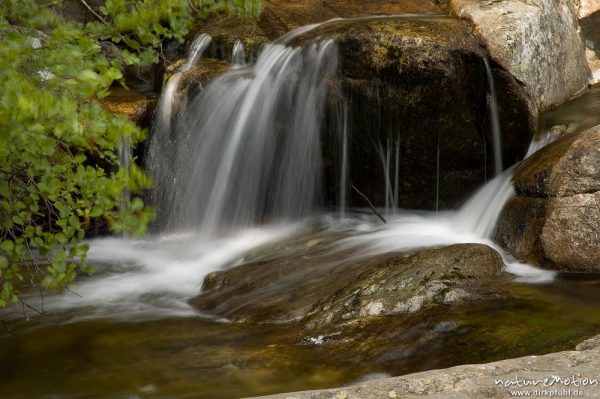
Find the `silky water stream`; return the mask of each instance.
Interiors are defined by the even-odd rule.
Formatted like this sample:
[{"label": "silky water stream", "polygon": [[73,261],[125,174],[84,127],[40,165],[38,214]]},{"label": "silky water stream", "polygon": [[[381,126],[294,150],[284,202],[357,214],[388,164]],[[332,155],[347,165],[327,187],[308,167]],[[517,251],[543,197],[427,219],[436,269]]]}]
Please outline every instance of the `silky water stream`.
[{"label": "silky water stream", "polygon": [[[266,47],[253,65],[244,64],[243,50],[237,45],[232,70],[209,84],[198,96],[185,101],[175,96],[181,75],[199,61],[211,38],[202,35],[192,46],[189,62],[170,79],[161,99],[149,156],[150,171],[159,185],[152,198],[163,211],[161,231],[143,239],[102,238],[91,241],[89,260],[97,272],[81,279],[63,295],[26,294],[25,304],[0,311],[4,327],[0,329],[0,398],[148,397],[193,398],[229,398],[342,385],[370,378],[566,349],[600,330],[600,276],[563,274],[539,270],[515,261],[489,240],[503,203],[512,195],[511,169],[499,174],[478,192],[458,211],[425,212],[391,209],[384,225],[367,210],[344,208],[343,213],[314,210],[318,195],[320,159],[319,136],[325,90],[323,82],[335,74],[336,48],[332,41],[315,42],[303,48],[287,47],[283,41]],[[187,301],[199,292],[203,278],[210,272],[233,267],[254,259],[298,257],[316,242],[337,261],[352,262],[389,253],[448,244],[477,242],[491,245],[503,254],[507,272],[495,288],[510,292],[510,302],[473,304],[430,312],[425,320],[415,320],[415,316],[378,317],[367,331],[351,331],[352,339],[325,342],[293,324],[266,325],[235,323],[195,310]],[[546,122],[577,129],[598,115],[600,93],[592,92],[547,115]],[[386,177],[388,208],[398,194],[393,173]],[[382,162],[394,171],[396,151],[381,151]],[[347,124],[340,123],[343,152],[346,161]],[[342,198],[345,205],[346,182],[342,181]],[[439,332],[424,344],[421,338]]]}]

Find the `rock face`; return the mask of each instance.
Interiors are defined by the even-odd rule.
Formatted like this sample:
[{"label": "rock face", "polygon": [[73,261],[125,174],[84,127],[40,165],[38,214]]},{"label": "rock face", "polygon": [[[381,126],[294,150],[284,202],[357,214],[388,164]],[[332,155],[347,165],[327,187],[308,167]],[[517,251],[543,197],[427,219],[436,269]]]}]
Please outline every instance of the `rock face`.
[{"label": "rock face", "polygon": [[[332,34],[339,47],[341,86],[349,108],[351,137],[350,146],[350,180],[375,203],[385,204],[385,179],[399,180],[397,205],[406,208],[453,208],[485,181],[485,172],[493,169],[493,154],[488,99],[489,85],[483,60],[485,54],[479,43],[459,20],[448,18],[428,18],[424,19],[395,19],[357,23],[335,30]],[[513,164],[524,155],[524,145],[534,128],[534,121],[529,112],[527,96],[511,77],[496,65],[492,68],[500,106],[499,115],[504,137],[504,165]],[[355,204],[364,205],[353,192]],[[388,169],[383,167],[388,156]],[[327,30],[316,33],[326,35]],[[396,156],[399,164],[393,163]]]},{"label": "rock face", "polygon": [[386,315],[413,313],[436,304],[449,305],[478,297],[478,287],[482,282],[493,278],[500,273],[503,265],[501,257],[488,246],[477,244],[461,244],[421,252],[413,255],[403,254],[353,262],[325,261],[314,256],[295,257],[290,259],[279,259],[243,265],[226,271],[209,274],[204,281],[202,293],[191,301],[196,308],[239,322],[255,322],[272,323],[295,322],[305,323],[310,328],[339,325],[350,321]]},{"label": "rock face", "polygon": [[538,0],[525,2],[518,0],[497,1],[493,0],[450,0],[450,7],[453,13],[471,23],[475,32],[486,44],[492,58],[524,84],[536,110],[543,111],[564,102],[582,91],[588,84],[589,71],[582,42],[578,32],[577,13],[572,0]]},{"label": "rock face", "polygon": [[586,48],[586,57],[592,73],[591,82],[593,84],[600,82],[600,2],[596,2],[596,7],[599,9],[592,13],[588,14],[580,20],[581,31]]},{"label": "rock face", "polygon": [[[379,379],[342,388],[281,394],[261,397],[267,399],[336,399],[425,398],[458,398],[462,399],[477,398],[508,398],[516,396],[514,391],[527,392],[524,396],[545,397],[565,395],[564,392],[569,390],[587,398],[600,398],[600,388],[598,372],[600,368],[600,335],[578,345],[575,351],[568,351],[538,356],[530,356],[479,365],[467,365],[412,374],[393,378]],[[524,381],[541,381],[535,386],[523,386]],[[545,378],[552,382],[551,386],[543,387],[542,383]],[[541,394],[535,394],[535,390],[545,392]]]},{"label": "rock face", "polygon": [[535,154],[521,165],[515,173],[515,187],[517,194],[506,206],[501,215],[496,237],[500,243],[520,257],[543,266],[557,267],[562,269],[578,271],[600,271],[600,125],[582,133],[564,137],[555,143]]}]

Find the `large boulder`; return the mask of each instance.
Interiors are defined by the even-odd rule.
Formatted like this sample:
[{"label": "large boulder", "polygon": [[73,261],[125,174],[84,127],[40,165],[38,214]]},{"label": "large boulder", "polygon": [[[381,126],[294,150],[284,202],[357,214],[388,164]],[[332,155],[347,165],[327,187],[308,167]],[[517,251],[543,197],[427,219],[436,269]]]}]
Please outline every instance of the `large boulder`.
[{"label": "large boulder", "polygon": [[600,2],[596,2],[597,9],[594,13],[586,14],[586,16],[580,20],[581,32],[586,48],[586,56],[592,73],[591,82],[594,84],[600,82]]},{"label": "large boulder", "polygon": [[274,323],[299,322],[311,328],[321,328],[339,325],[361,319],[418,312],[438,304],[448,305],[476,298],[482,294],[479,289],[482,282],[491,280],[500,274],[503,264],[501,257],[492,249],[482,244],[462,244],[422,251],[415,254],[398,254],[355,261],[340,261],[336,256],[329,259],[318,255],[318,249],[312,247],[315,255],[296,256],[246,264],[226,271],[210,273],[205,279],[201,294],[190,301],[194,306],[204,312],[209,312],[236,322],[251,322]]},{"label": "large boulder", "polygon": [[572,0],[536,0],[532,1],[510,0],[501,1],[489,0],[450,0],[450,7],[453,13],[471,23],[475,32],[485,43],[493,59],[511,73],[518,81],[522,82],[529,95],[536,110],[543,111],[558,105],[575,96],[587,87],[590,73],[578,28],[577,12]]},{"label": "large boulder", "polygon": [[[392,182],[398,181],[396,205],[405,208],[435,209],[456,207],[491,174],[494,159],[492,129],[490,122],[489,84],[483,59],[486,54],[480,43],[460,21],[450,18],[400,18],[380,21],[359,22],[343,27],[332,27],[332,34],[339,46],[340,77],[344,100],[349,106],[350,146],[350,180],[376,204],[385,204],[385,175]],[[492,64],[492,73],[498,96],[500,124],[502,128],[504,165],[511,165],[523,157],[526,143],[534,130],[535,120],[529,110],[527,95],[518,83],[497,64]],[[352,203],[364,206],[359,196],[352,192]],[[325,35],[329,31],[321,30],[314,34]]]},{"label": "large boulder", "polygon": [[519,257],[542,266],[577,271],[600,271],[600,125],[582,133],[568,135],[530,157],[515,172],[515,188],[518,195],[508,202],[500,217],[496,237],[499,242]]}]

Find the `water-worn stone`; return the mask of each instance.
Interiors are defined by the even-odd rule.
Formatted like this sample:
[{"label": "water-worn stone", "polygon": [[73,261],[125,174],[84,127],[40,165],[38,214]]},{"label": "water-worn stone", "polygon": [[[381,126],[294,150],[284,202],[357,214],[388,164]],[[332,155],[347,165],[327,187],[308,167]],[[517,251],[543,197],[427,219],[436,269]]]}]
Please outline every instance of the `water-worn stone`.
[{"label": "water-worn stone", "polygon": [[406,375],[399,377],[379,379],[341,388],[280,394],[261,397],[265,399],[370,399],[393,398],[509,398],[517,396],[516,391],[525,392],[518,395],[535,397],[582,396],[589,398],[600,398],[600,335],[579,345],[575,351],[567,351],[538,356],[530,356],[477,365],[467,365]]},{"label": "water-worn stone", "polygon": [[[488,101],[489,84],[483,60],[485,53],[480,44],[461,22],[450,18],[396,19],[356,23],[346,27],[334,27],[333,36],[339,47],[341,85],[350,109],[350,180],[376,204],[384,204],[386,173],[381,162],[388,148],[393,160],[398,151],[399,206],[406,208],[453,208],[464,201],[465,197],[485,181],[485,172],[493,170],[493,153]],[[527,96],[512,77],[493,64],[492,69],[498,94],[499,114],[503,132],[503,155],[505,165],[510,165],[521,159],[525,151],[524,145],[534,128],[535,122],[529,112]],[[350,193],[354,204],[365,205],[356,193]],[[390,167],[389,177],[393,182],[396,171]],[[314,34],[326,35],[329,30],[323,29]]]},{"label": "water-worn stone", "polygon": [[479,297],[478,287],[482,282],[493,278],[501,272],[503,262],[499,254],[489,247],[479,244],[460,244],[420,252],[415,254],[398,254],[369,259],[356,260],[350,263],[324,259],[314,256],[293,257],[246,264],[226,271],[210,273],[204,281],[202,293],[190,302],[200,310],[224,317],[236,322],[265,322],[270,323],[303,322],[310,328],[339,325],[349,321],[387,315],[414,313],[437,304],[452,304]]},{"label": "water-worn stone", "polygon": [[587,87],[590,71],[586,60],[584,48],[578,30],[577,13],[572,0],[538,0],[532,1],[508,0],[504,1],[488,0],[450,0],[450,7],[453,13],[471,23],[475,32],[486,44],[492,58],[523,83],[533,102],[535,109],[542,111],[562,103],[579,93]]},{"label": "water-worn stone", "polygon": [[566,136],[535,154],[523,163],[515,172],[514,183],[517,195],[507,203],[500,217],[496,237],[499,242],[519,257],[542,266],[578,271],[600,271],[600,125],[582,133]]}]

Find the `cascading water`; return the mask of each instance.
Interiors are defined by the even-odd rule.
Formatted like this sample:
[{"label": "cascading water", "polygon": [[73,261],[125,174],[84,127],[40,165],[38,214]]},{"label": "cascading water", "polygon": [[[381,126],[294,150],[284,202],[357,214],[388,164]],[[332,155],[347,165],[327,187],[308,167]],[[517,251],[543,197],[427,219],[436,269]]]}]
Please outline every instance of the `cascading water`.
[{"label": "cascading water", "polygon": [[381,162],[384,175],[385,191],[385,210],[386,214],[392,214],[398,211],[399,196],[400,162],[400,139],[392,140],[388,139],[385,151],[380,142],[377,147],[378,152]]},{"label": "cascading water", "polygon": [[502,173],[503,168],[502,145],[502,139],[499,119],[497,99],[496,91],[491,67],[487,58],[483,58],[489,87],[488,100],[490,114],[491,132],[492,134],[494,154],[494,175],[498,175]]},{"label": "cascading water", "polygon": [[[207,237],[217,235],[219,231],[235,229],[271,220],[291,219],[308,216],[320,194],[321,149],[319,140],[328,79],[332,77],[337,67],[337,49],[332,41],[314,42],[303,48],[293,48],[278,44],[268,45],[252,67],[234,69],[213,81],[191,101],[184,115],[177,119],[172,158],[170,162],[152,170],[158,193],[154,198],[155,207],[166,211],[165,224],[168,229],[197,228]],[[164,149],[158,139],[150,146],[150,154],[162,153]]]},{"label": "cascading water", "polygon": [[[132,150],[130,138],[127,136],[123,136],[119,150],[119,166],[121,170],[123,170],[129,181],[132,154]],[[121,220],[125,221],[126,219],[125,215],[129,212],[129,205],[131,198],[131,192],[126,188],[121,192],[121,197],[119,211],[121,215]],[[123,225],[123,238],[128,238],[129,233],[127,225]]]},{"label": "cascading water", "polygon": [[[151,193],[152,204],[164,204],[174,200],[169,192],[160,188],[165,183],[170,187],[176,184],[177,176],[172,175],[167,178],[163,171],[174,162],[174,155],[178,147],[172,127],[172,123],[176,116],[176,112],[179,105],[178,96],[178,91],[182,77],[199,61],[203,53],[208,47],[212,39],[209,35],[200,34],[193,42],[189,49],[187,62],[178,68],[168,80],[165,85],[158,103],[152,128],[151,139],[148,152],[145,160],[147,169],[150,175],[155,178],[155,187]],[[165,179],[171,180],[166,183]]]},{"label": "cascading water", "polygon": [[234,67],[240,67],[246,64],[246,57],[244,44],[239,40],[237,40],[234,44],[232,52],[232,62],[231,62]]}]

